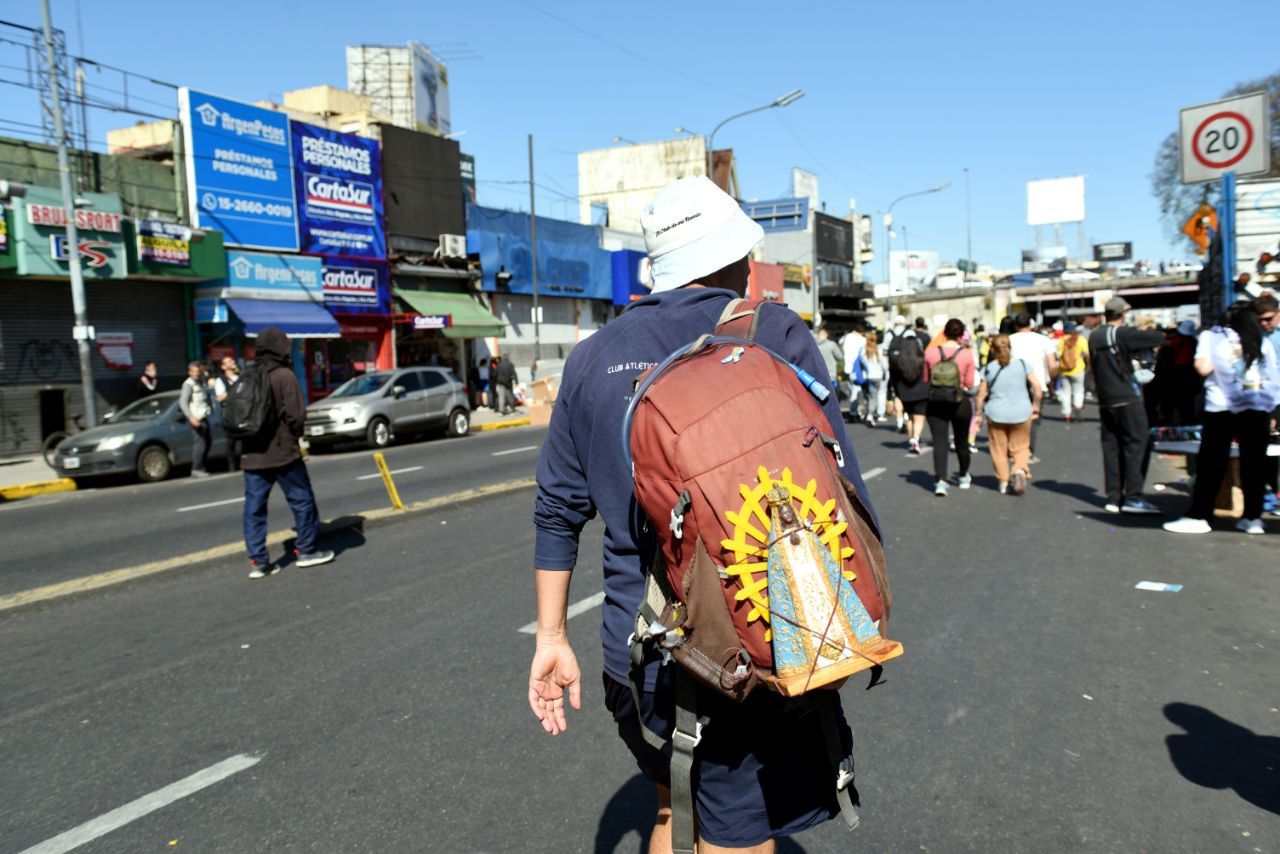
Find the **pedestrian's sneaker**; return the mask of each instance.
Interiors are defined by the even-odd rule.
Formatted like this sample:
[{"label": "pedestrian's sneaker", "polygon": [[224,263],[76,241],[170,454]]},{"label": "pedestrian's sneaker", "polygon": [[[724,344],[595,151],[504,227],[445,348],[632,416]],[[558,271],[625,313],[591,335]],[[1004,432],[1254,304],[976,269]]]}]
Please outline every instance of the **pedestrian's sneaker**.
[{"label": "pedestrian's sneaker", "polygon": [[963,474],[958,477],[957,482],[958,488],[962,490],[967,490],[971,488],[972,482],[972,476],[969,474]]},{"label": "pedestrian's sneaker", "polygon": [[204,478],[209,477],[209,473],[204,470],[192,470],[191,477],[196,478]]},{"label": "pedestrian's sneaker", "polygon": [[1117,514],[1121,512],[1121,508],[1119,504],[1113,503],[1108,503],[1104,505],[1104,510],[1109,513]]},{"label": "pedestrian's sneaker", "polygon": [[945,497],[948,495],[949,485],[944,481],[939,480],[935,485],[934,493],[936,496]]},{"label": "pedestrian's sneaker", "polygon": [[998,493],[1002,495],[1007,494],[1008,490],[1008,482],[998,482]]},{"label": "pedestrian's sneaker", "polygon": [[1246,519],[1242,518],[1236,524],[1236,528],[1242,532],[1248,534],[1264,534],[1265,530],[1261,519]]},{"label": "pedestrian's sneaker", "polygon": [[913,456],[920,456],[922,453],[920,442],[917,438],[909,440],[908,455]]},{"label": "pedestrian's sneaker", "polygon": [[276,574],[281,568],[273,562],[260,563],[255,561],[250,561],[251,565],[251,570],[248,577],[256,580]]},{"label": "pedestrian's sneaker", "polygon": [[1207,520],[1187,517],[1183,517],[1178,519],[1167,522],[1162,525],[1163,529],[1169,532],[1187,534],[1203,534],[1208,533],[1212,530],[1210,525]]},{"label": "pedestrian's sneaker", "polygon": [[335,553],[329,550],[317,551],[304,554],[295,551],[296,557],[296,565],[300,568],[310,567],[325,564],[332,561],[335,557]]},{"label": "pedestrian's sneaker", "polygon": [[1149,515],[1160,515],[1162,511],[1155,505],[1144,499],[1131,499],[1125,501],[1120,508],[1122,513]]},{"label": "pedestrian's sneaker", "polygon": [[907,429],[906,421],[899,419],[897,427],[897,433],[905,433]]},{"label": "pedestrian's sneaker", "polygon": [[1033,454],[1028,458],[1028,463],[1032,465],[1041,463],[1043,461],[1037,455]]},{"label": "pedestrian's sneaker", "polygon": [[1026,489],[1027,477],[1025,472],[1019,470],[1013,474],[1012,483],[1012,491],[1014,495],[1023,495]]}]

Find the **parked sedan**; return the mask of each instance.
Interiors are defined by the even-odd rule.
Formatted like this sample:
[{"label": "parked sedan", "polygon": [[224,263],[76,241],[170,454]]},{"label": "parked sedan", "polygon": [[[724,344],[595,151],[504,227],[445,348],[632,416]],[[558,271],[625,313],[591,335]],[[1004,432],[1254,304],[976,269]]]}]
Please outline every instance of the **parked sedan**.
[{"label": "parked sedan", "polygon": [[[54,466],[60,476],[75,478],[134,472],[144,482],[165,480],[175,467],[188,465],[192,462],[193,434],[179,408],[179,392],[173,391],[145,397],[108,416],[102,425],[72,435],[58,444],[54,457]],[[227,442],[220,425],[214,422],[209,459],[225,458]]]},{"label": "parked sedan", "polygon": [[466,387],[451,370],[437,367],[417,367],[361,375],[346,382],[325,399],[307,406],[305,434],[312,447],[355,440],[376,448],[386,447],[396,436],[442,430],[451,436],[467,435],[470,427],[470,407]]}]

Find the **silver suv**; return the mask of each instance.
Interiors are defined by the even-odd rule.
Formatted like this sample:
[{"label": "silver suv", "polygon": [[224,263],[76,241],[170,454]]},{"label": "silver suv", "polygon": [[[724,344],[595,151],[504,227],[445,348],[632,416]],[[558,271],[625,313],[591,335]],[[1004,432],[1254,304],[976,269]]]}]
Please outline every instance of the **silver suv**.
[{"label": "silver suv", "polygon": [[304,433],[312,446],[359,440],[374,448],[387,447],[396,436],[443,430],[448,436],[464,436],[470,431],[470,408],[466,387],[450,369],[436,367],[416,367],[360,375],[343,384],[326,398],[307,407]]}]

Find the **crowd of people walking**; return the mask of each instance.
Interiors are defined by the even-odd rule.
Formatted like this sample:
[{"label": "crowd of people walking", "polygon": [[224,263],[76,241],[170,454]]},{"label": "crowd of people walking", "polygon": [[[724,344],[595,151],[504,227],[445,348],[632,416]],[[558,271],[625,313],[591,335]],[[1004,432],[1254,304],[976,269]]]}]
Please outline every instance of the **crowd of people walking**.
[{"label": "crowd of people walking", "polygon": [[[1023,495],[1039,458],[1037,441],[1046,406],[1056,402],[1056,412],[1067,425],[1082,423],[1087,399],[1096,404],[1102,462],[1101,483],[1105,512],[1156,516],[1165,512],[1146,497],[1145,481],[1158,434],[1169,427],[1199,445],[1187,458],[1194,484],[1184,516],[1164,523],[1165,531],[1190,534],[1208,532],[1232,456],[1238,457],[1244,514],[1235,527],[1250,535],[1265,532],[1263,517],[1277,511],[1277,455],[1268,451],[1279,447],[1280,357],[1277,300],[1269,291],[1250,301],[1236,302],[1223,316],[1202,326],[1187,319],[1168,329],[1140,328],[1130,323],[1131,306],[1121,297],[1110,298],[1100,315],[1087,316],[1081,325],[1065,320],[1043,328],[1025,311],[1003,318],[995,334],[952,317],[932,337],[923,318],[895,317],[886,330],[854,329],[835,342],[825,328],[817,332],[818,345],[848,410],[847,419],[874,427],[893,417],[909,458],[924,455],[924,427],[929,427],[935,496],[946,497],[953,486],[965,491],[973,486],[972,466],[980,432],[985,431],[996,488],[1002,494]],[[955,453],[957,470],[950,473],[950,454]]]}]

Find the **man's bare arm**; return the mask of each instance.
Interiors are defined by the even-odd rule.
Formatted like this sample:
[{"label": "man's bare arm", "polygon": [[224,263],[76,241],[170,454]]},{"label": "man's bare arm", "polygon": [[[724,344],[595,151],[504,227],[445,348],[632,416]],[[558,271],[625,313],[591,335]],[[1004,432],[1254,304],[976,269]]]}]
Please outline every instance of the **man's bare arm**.
[{"label": "man's bare arm", "polygon": [[564,693],[567,686],[570,703],[574,709],[581,709],[581,679],[579,667],[567,637],[566,622],[571,571],[537,569],[535,579],[537,604],[536,643],[529,679],[529,703],[533,713],[548,734],[557,735],[567,730],[564,706]]}]

